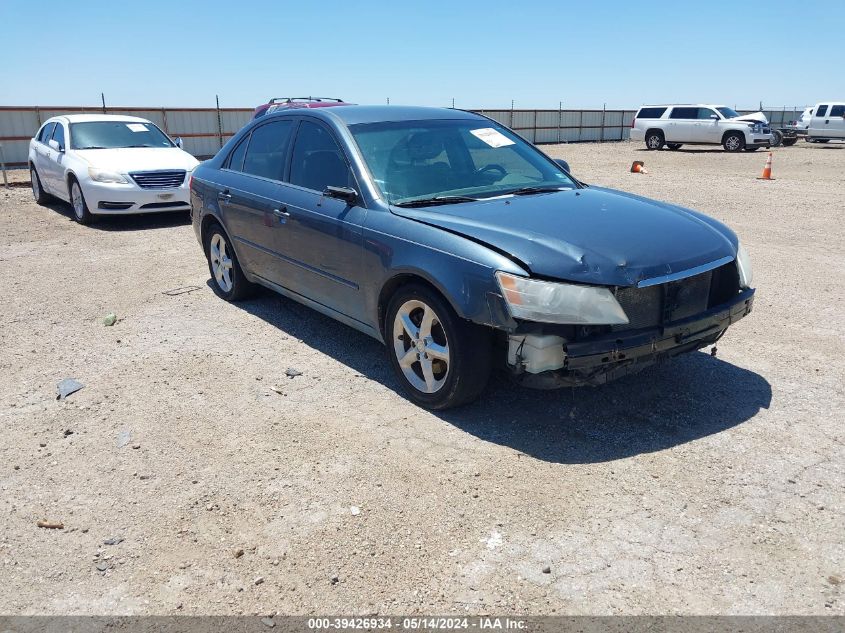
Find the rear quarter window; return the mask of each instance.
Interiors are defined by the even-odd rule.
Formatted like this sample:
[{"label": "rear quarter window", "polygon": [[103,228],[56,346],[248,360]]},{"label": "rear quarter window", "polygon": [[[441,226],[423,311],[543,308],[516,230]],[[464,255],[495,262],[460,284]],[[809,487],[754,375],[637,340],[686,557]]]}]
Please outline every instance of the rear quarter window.
[{"label": "rear quarter window", "polygon": [[698,119],[698,108],[694,107],[675,107],[670,114],[670,119]]},{"label": "rear quarter window", "polygon": [[667,109],[666,107],[649,107],[645,108],[641,108],[637,114],[635,118],[657,119],[662,117]]}]

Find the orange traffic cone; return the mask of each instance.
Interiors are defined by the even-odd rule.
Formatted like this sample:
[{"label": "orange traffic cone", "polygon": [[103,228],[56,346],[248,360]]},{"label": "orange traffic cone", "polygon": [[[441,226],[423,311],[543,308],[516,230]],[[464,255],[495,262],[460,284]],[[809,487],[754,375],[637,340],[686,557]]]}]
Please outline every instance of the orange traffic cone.
[{"label": "orange traffic cone", "polygon": [[774,180],[771,175],[772,173],[772,152],[769,152],[761,177],[758,177],[758,179],[767,180]]},{"label": "orange traffic cone", "polygon": [[634,161],[631,167],[631,173],[637,173],[648,174],[648,171],[646,170],[642,161]]}]

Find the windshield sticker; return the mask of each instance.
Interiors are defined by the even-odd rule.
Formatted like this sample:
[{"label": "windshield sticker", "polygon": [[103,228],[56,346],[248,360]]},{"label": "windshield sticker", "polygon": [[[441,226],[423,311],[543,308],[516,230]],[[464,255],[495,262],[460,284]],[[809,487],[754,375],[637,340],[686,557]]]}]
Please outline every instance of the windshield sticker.
[{"label": "windshield sticker", "polygon": [[128,123],[127,126],[131,131],[136,132],[148,132],[149,130],[145,124],[133,123]]},{"label": "windshield sticker", "polygon": [[509,139],[498,131],[492,128],[483,128],[479,129],[470,130],[471,134],[472,134],[491,147],[496,148],[515,144],[515,142]]}]

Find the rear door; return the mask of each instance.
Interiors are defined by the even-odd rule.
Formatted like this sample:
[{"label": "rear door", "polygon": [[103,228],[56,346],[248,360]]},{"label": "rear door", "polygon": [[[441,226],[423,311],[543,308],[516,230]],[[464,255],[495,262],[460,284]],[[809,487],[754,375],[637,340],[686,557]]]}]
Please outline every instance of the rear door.
[{"label": "rear door", "polygon": [[284,262],[280,260],[275,250],[276,232],[282,229],[279,224],[281,183],[286,167],[287,155],[293,124],[292,119],[273,119],[258,126],[234,148],[219,172],[216,194],[219,208],[230,236],[234,240],[236,251],[243,267],[252,273],[279,284],[284,277]]},{"label": "rear door", "polygon": [[845,138],[845,104],[837,104],[831,106],[829,113],[828,134],[830,138],[834,138],[841,139]]},{"label": "rear door", "polygon": [[292,146],[288,182],[283,185],[282,204],[287,214],[284,229],[275,233],[277,241],[274,247],[293,263],[297,269],[283,285],[300,294],[356,320],[365,321],[364,307],[361,295],[362,227],[366,213],[365,207],[323,195],[327,186],[350,187],[360,192],[346,155],[332,131],[322,123],[314,119],[302,117]]},{"label": "rear door", "polygon": [[667,142],[688,143],[695,142],[695,133],[698,123],[698,108],[694,107],[676,106],[672,110],[669,116],[669,125],[666,127],[665,138]]}]

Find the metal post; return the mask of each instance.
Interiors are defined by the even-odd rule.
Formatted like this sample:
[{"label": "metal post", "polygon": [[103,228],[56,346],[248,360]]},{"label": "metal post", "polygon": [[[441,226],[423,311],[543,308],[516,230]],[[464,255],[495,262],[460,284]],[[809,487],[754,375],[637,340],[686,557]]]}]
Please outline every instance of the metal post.
[{"label": "metal post", "polygon": [[580,141],[582,140],[583,124],[583,110],[580,110],[579,113],[578,139]]},{"label": "metal post", "polygon": [[509,127],[513,130],[514,118],[514,101],[513,99],[511,103],[510,118],[510,123]]},{"label": "metal post", "polygon": [[2,168],[3,178],[5,188],[9,189],[9,185],[7,177],[5,159],[3,150],[3,146],[0,142],[0,168]]},{"label": "metal post", "polygon": [[386,100],[387,105],[391,104],[390,103],[390,99],[388,96]]},{"label": "metal post", "polygon": [[165,107],[161,107],[163,126],[165,134],[169,135],[168,124],[167,119],[167,115]]},{"label": "metal post", "polygon": [[452,101],[451,109],[455,109],[455,99],[453,96]]},{"label": "metal post", "polygon": [[532,142],[536,144],[537,142],[537,122],[538,112],[535,108],[534,112],[533,123],[533,133]]},{"label": "metal post", "polygon": [[107,111],[106,106],[104,95],[104,93],[101,93],[102,109],[103,114],[106,114]]},{"label": "metal post", "polygon": [[561,143],[562,123],[562,101],[559,101],[559,115],[557,135],[557,143],[559,144]]},{"label": "metal post", "polygon": [[223,135],[222,122],[219,101],[219,95],[216,95],[216,109],[217,115],[218,133],[220,148],[224,147],[223,146]]},{"label": "metal post", "polygon": [[605,124],[605,119],[606,103],[604,103],[603,106],[601,123],[600,134],[600,142],[603,142],[604,138]]}]

